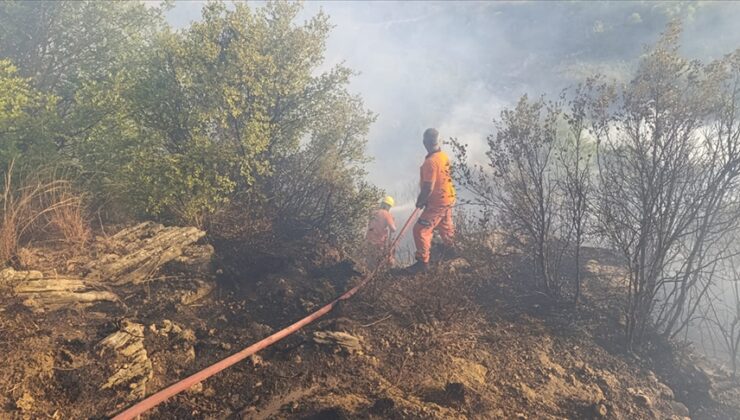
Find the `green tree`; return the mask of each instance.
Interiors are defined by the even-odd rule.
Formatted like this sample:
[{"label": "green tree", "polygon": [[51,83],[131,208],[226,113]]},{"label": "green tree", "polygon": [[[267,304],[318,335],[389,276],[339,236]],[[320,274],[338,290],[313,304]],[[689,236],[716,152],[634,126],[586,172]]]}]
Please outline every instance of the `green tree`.
[{"label": "green tree", "polygon": [[0,7],[0,55],[15,63],[28,88],[54,94],[53,110],[61,125],[50,131],[45,143],[63,164],[75,167],[98,203],[136,217],[153,217],[168,222],[209,226],[225,212],[241,212],[240,224],[249,218],[262,217],[285,235],[317,231],[337,240],[353,237],[361,227],[367,206],[379,193],[364,182],[365,138],[374,116],[366,110],[360,98],[347,92],[352,71],[340,65],[321,72],[326,40],[330,30],[329,18],[321,12],[301,24],[297,22],[301,4],[275,1],[254,9],[240,3],[231,8],[217,1],[204,6],[202,19],[182,31],[174,31],[163,24],[160,10],[129,2],[79,2],[35,3],[5,2]]},{"label": "green tree", "polygon": [[[363,183],[367,129],[375,117],[365,109],[361,99],[346,90],[353,72],[341,65],[319,73],[330,25],[327,16],[320,13],[301,24],[295,23],[301,5],[283,2],[271,2],[257,10],[238,3],[232,11],[219,2],[205,6],[202,20],[181,32],[161,31],[141,66],[130,74],[130,85],[124,89],[125,105],[114,142],[104,147],[117,149],[120,162],[112,162],[114,185],[131,200],[138,213],[174,221],[207,225],[214,217],[234,206],[268,217],[281,227],[290,226],[301,232],[320,230],[330,236],[348,238],[350,233],[336,233],[350,225],[356,230],[369,202],[379,193]],[[85,153],[108,161],[110,157],[104,153]],[[91,142],[91,148],[107,142],[101,140]]]},{"label": "green tree", "polygon": [[[33,147],[45,150],[44,159],[78,167],[82,165],[81,158],[86,150],[79,150],[80,144],[88,141],[93,133],[99,134],[102,123],[115,135],[120,129],[110,121],[120,119],[121,108],[120,93],[127,80],[128,70],[139,67],[141,54],[153,37],[162,27],[161,9],[149,8],[138,2],[46,1],[33,2],[7,1],[0,3],[0,59],[10,60],[17,70],[17,75],[26,79],[32,88],[54,98],[47,110],[57,115],[54,127],[36,121],[35,126],[46,128],[43,136],[28,130],[26,136],[30,142],[39,142]],[[107,154],[114,155],[116,150],[106,150]],[[24,157],[39,156],[29,152]]]},{"label": "green tree", "polygon": [[32,87],[28,79],[20,77],[16,68],[7,60],[0,60],[0,170],[5,172],[8,168],[11,161],[20,160],[22,164],[30,166],[38,164],[55,155],[56,149],[50,135],[57,123],[52,111],[56,102],[54,97],[40,93]]}]

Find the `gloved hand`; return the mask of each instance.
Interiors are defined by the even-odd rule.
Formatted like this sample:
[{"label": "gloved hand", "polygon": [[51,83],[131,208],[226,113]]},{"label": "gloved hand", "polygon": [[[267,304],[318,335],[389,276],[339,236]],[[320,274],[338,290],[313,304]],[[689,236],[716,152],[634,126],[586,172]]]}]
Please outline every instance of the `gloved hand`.
[{"label": "gloved hand", "polygon": [[416,208],[421,209],[423,209],[426,205],[426,203],[423,203],[417,200],[416,204]]}]

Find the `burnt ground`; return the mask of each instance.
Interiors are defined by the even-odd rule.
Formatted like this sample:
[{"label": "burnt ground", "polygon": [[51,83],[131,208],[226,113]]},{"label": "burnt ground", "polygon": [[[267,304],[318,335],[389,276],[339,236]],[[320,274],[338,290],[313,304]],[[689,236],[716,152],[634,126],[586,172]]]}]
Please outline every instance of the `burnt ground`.
[{"label": "burnt ground", "polygon": [[[291,418],[314,419],[372,418],[614,418],[740,418],[736,388],[713,390],[710,377],[675,346],[654,344],[644,355],[627,352],[620,342],[618,264],[608,252],[589,248],[584,259],[584,301],[576,311],[532,290],[523,262],[512,256],[479,256],[453,260],[419,276],[381,275],[353,298],[316,323],[159,406],[144,417],[162,419],[199,418]],[[328,302],[360,279],[360,271],[329,249],[283,248],[279,254],[240,251],[233,243],[217,248],[217,286],[208,296],[187,305],[176,299],[187,279],[167,276],[121,290],[121,301],[40,313],[31,311],[7,290],[0,297],[0,353],[4,372],[0,377],[0,418],[106,418],[120,411],[138,398],[124,385],[100,389],[115,370],[109,356],[98,343],[130,322],[143,325],[143,344],[152,367],[151,378],[144,382],[147,395],[249,345]],[[65,252],[46,250],[41,265],[64,267]],[[351,344],[315,339],[316,332],[351,336]]]}]

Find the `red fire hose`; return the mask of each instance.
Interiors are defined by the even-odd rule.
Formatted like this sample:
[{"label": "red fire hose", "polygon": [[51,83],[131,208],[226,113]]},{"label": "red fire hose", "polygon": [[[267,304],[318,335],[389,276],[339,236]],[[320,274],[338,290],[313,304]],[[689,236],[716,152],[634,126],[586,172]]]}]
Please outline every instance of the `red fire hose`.
[{"label": "red fire hose", "polygon": [[323,307],[293,324],[202,370],[157,392],[132,406],[114,417],[113,420],[128,420],[140,415],[171,397],[212,376],[242,360],[292,334],[331,311],[338,302],[348,299],[371,280],[378,270],[393,254],[400,238],[402,237],[420,210],[417,207],[405,223],[391,245],[388,252],[382,262],[357,285]]}]

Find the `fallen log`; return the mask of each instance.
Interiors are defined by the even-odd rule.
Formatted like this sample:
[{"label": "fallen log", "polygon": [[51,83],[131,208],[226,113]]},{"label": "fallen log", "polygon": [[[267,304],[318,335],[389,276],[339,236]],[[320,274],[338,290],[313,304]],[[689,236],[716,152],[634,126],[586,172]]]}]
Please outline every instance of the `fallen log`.
[{"label": "fallen log", "polygon": [[109,282],[116,285],[127,284],[136,284],[146,282],[159,268],[183,255],[187,247],[192,245],[204,236],[205,232],[194,227],[165,227],[160,224],[146,222],[130,228],[123,230],[104,241],[103,257],[89,263],[86,267],[88,271],[86,278]]},{"label": "fallen log", "polygon": [[0,284],[11,287],[13,292],[22,299],[24,305],[35,311],[55,310],[71,306],[89,304],[101,301],[117,301],[118,297],[112,292],[99,289],[98,285],[77,277],[44,277],[42,273],[37,271],[17,271],[11,268],[0,271]]},{"label": "fallen log", "polygon": [[146,384],[153,376],[153,367],[144,345],[144,325],[123,320],[119,331],[111,334],[98,343],[100,357],[106,357],[111,360],[106,361],[106,365],[113,366],[115,370],[101,386],[101,390],[122,386],[130,388],[129,398],[134,399],[142,397],[146,394]]}]

